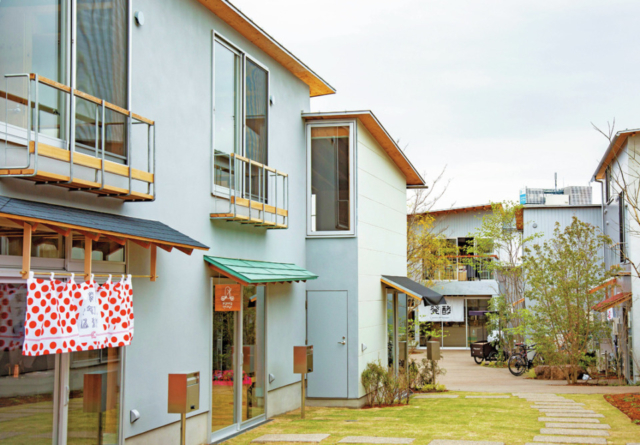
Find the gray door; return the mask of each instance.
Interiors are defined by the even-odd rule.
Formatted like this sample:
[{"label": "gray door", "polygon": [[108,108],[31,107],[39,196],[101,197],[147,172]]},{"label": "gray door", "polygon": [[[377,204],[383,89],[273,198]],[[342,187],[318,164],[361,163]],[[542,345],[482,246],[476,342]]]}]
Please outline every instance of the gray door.
[{"label": "gray door", "polygon": [[348,348],[347,327],[347,291],[307,291],[307,334],[308,344],[314,346],[314,371],[307,375],[308,382],[307,391],[308,397],[327,398],[347,398],[347,381],[348,373],[347,352]]}]

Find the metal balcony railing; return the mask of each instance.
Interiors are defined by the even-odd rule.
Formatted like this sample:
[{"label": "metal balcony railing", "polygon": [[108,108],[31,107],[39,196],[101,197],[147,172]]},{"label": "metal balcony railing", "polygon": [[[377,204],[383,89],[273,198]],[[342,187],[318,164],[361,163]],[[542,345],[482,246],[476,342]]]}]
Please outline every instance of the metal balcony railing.
[{"label": "metal balcony railing", "polygon": [[209,215],[213,219],[231,221],[272,229],[286,229],[288,225],[289,194],[288,189],[289,183],[287,174],[258,162],[237,154],[215,153],[213,174],[215,203],[214,212]]},{"label": "metal balcony railing", "polygon": [[[0,157],[0,177],[13,177],[31,180],[39,184],[57,185],[73,190],[90,192],[105,197],[112,197],[130,201],[155,201],[155,122],[106,101],[34,73],[5,74],[4,91],[0,91],[0,99],[5,99],[4,157]],[[41,112],[51,116],[65,115],[59,130],[62,135],[60,146],[42,142]],[[136,159],[136,165],[145,169],[134,168],[133,125],[146,125],[146,132],[142,133],[146,141],[146,158]],[[9,103],[26,106],[26,127],[9,128]],[[62,102],[63,114],[59,110],[41,103],[42,87],[53,89],[58,94],[62,93],[65,98]],[[8,81],[21,78],[27,81],[26,97],[9,93]],[[77,101],[81,101],[83,112],[78,112]],[[90,116],[86,110],[92,110]],[[141,132],[136,132],[137,139]],[[0,139],[2,134],[0,124]]]},{"label": "metal balcony railing", "polygon": [[486,267],[486,263],[493,260],[493,256],[480,256],[465,255],[450,257],[451,263],[436,270],[431,273],[426,274],[426,278],[436,281],[474,281],[491,280],[495,279],[494,273]]}]

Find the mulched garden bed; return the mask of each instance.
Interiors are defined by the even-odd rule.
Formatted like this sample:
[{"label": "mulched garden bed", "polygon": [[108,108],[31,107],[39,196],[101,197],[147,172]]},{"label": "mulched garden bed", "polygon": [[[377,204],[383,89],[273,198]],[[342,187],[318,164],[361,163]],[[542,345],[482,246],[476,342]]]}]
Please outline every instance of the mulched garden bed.
[{"label": "mulched garden bed", "polygon": [[614,395],[604,395],[605,400],[627,415],[635,424],[640,425],[640,394],[618,394]]}]

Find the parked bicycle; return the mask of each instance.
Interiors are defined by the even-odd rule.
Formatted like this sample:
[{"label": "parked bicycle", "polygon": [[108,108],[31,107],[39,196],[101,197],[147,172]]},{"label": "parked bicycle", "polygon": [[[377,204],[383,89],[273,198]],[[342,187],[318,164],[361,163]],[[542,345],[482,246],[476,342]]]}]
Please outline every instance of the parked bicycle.
[{"label": "parked bicycle", "polygon": [[520,376],[533,367],[538,364],[544,364],[544,360],[541,354],[538,353],[535,349],[535,344],[531,345],[527,345],[523,343],[517,343],[516,345],[519,349],[508,359],[508,367],[511,373],[515,376]]}]

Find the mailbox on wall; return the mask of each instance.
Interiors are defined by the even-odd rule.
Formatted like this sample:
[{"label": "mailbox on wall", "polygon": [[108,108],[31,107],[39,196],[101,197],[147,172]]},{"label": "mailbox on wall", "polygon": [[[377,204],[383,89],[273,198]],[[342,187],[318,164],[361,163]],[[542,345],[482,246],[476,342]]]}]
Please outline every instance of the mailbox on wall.
[{"label": "mailbox on wall", "polygon": [[313,371],[313,348],[312,344],[307,346],[294,346],[294,373],[301,374],[305,374]]},{"label": "mailbox on wall", "polygon": [[187,374],[169,374],[168,387],[168,413],[178,413],[185,414],[199,409],[199,394],[200,390],[199,383],[199,372]]}]

